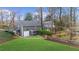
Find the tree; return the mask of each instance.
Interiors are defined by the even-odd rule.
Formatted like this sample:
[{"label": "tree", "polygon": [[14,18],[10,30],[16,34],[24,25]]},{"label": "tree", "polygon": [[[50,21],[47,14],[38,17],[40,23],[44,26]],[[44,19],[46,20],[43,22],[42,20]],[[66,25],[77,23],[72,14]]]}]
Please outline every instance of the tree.
[{"label": "tree", "polygon": [[43,29],[43,7],[38,7],[40,8],[37,8],[39,19],[41,22],[41,29]]},{"label": "tree", "polygon": [[15,12],[11,12],[10,15],[11,19],[8,27],[8,30],[12,30],[12,32],[15,28],[15,21],[16,13]]},{"label": "tree", "polygon": [[[61,19],[62,15],[62,7],[48,7],[49,16],[49,20],[52,21],[52,26],[54,23],[55,27],[54,29],[53,26],[51,27],[53,31],[54,30],[56,34],[56,28],[61,29],[62,25],[62,17]],[[58,24],[59,24],[59,25],[58,26]]]},{"label": "tree", "polygon": [[70,40],[72,40],[73,34],[72,33],[74,29],[71,27],[75,27],[76,19],[76,13],[75,15],[76,11],[76,8],[72,7],[70,7]]},{"label": "tree", "polygon": [[61,25],[62,27],[62,17],[61,19],[62,15],[62,7],[59,7],[59,12],[60,10],[59,17]]},{"label": "tree", "polygon": [[73,23],[73,12],[72,14],[73,10],[73,7],[70,7],[70,40],[72,40],[72,35],[73,29],[72,31]]},{"label": "tree", "polygon": [[31,13],[27,13],[24,20],[26,21],[26,20],[30,21],[34,18],[33,17]]},{"label": "tree", "polygon": [[45,21],[50,21],[50,15],[48,15],[45,17]]},{"label": "tree", "polygon": [[69,15],[62,15],[61,19],[62,17],[62,21],[63,27],[68,28],[69,26],[69,21],[68,23],[69,19]]},{"label": "tree", "polygon": [[0,14],[0,27],[3,28],[2,24],[3,25],[4,24],[3,19],[3,11],[1,9]]},{"label": "tree", "polygon": [[52,22],[51,27],[50,31],[51,30],[52,32],[53,28],[53,23],[54,25],[53,18],[53,14],[54,16],[53,12],[53,8],[52,7],[48,7],[48,11],[49,13],[48,17],[49,21],[51,21]]},{"label": "tree", "polygon": [[56,15],[57,7],[48,7],[48,11],[49,15],[48,16],[48,20],[52,22],[51,32],[53,30],[56,34],[56,27],[53,27],[53,25],[57,25],[55,23],[56,19]]}]

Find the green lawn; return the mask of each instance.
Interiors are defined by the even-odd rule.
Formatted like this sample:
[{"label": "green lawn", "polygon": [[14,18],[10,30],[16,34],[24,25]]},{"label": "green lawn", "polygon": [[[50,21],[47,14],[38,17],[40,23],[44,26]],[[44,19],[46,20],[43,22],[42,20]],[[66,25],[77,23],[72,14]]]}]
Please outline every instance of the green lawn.
[{"label": "green lawn", "polygon": [[0,31],[0,40],[7,40],[11,39],[13,35],[10,33],[4,31]]},{"label": "green lawn", "polygon": [[79,50],[79,48],[76,48],[66,45],[55,42],[50,41],[46,40],[45,41],[42,37],[38,36],[30,36],[32,37],[20,38],[10,41],[6,42],[7,43],[0,44],[0,50],[3,51],[1,50],[6,51],[72,51]]}]

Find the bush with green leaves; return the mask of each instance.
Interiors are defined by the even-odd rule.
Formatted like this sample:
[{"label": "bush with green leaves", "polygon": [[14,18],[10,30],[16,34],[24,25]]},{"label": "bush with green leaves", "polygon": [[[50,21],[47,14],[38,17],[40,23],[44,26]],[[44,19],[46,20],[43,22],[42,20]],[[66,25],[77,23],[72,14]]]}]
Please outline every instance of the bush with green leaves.
[{"label": "bush with green leaves", "polygon": [[41,35],[52,35],[52,32],[48,30],[44,29],[40,29],[39,31],[38,29],[38,34]]}]

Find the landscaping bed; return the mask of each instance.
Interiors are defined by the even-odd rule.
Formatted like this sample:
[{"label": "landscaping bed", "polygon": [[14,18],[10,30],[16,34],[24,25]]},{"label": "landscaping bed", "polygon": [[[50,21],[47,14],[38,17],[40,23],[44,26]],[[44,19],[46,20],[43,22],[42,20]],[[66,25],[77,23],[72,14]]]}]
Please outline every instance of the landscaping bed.
[{"label": "landscaping bed", "polygon": [[64,32],[60,32],[55,34],[49,35],[44,35],[43,37],[47,40],[48,40],[61,43],[74,46],[79,46],[79,40],[74,38],[76,37],[74,36],[73,35],[72,40],[70,40],[70,35],[69,37],[68,33]]},{"label": "landscaping bed", "polygon": [[44,39],[53,41],[65,44],[70,45],[74,44],[72,42],[74,41],[69,39],[71,37],[69,37],[67,32],[61,31],[60,31],[56,33],[52,33],[51,31],[48,31],[44,29],[39,31],[40,35],[44,37]]},{"label": "landscaping bed", "polygon": [[59,38],[48,37],[47,40],[53,41],[65,44],[70,45],[75,45],[71,42],[73,42],[73,40],[66,40]]}]

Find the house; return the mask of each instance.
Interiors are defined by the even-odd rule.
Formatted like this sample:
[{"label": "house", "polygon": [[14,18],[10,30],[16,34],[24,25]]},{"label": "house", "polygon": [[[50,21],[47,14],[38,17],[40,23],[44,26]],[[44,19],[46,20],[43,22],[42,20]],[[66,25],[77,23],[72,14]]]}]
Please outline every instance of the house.
[{"label": "house", "polygon": [[[19,20],[21,21],[17,21],[16,24],[16,32],[20,34],[18,35],[25,36],[35,35],[37,31],[41,28],[41,22],[36,20],[29,21]],[[49,29],[51,28],[51,23],[52,25],[51,21],[46,21],[48,22],[43,22],[43,24],[44,28]]]},{"label": "house", "polygon": [[24,36],[34,35],[37,30],[41,28],[41,26],[40,22],[35,20],[36,21],[32,20],[34,21],[25,21],[21,20],[17,22],[16,23],[16,31],[19,32],[19,35]]}]

